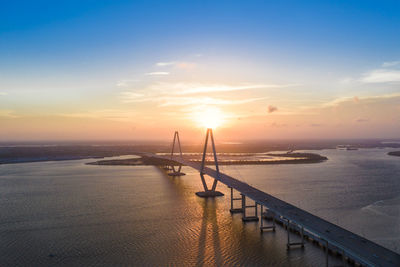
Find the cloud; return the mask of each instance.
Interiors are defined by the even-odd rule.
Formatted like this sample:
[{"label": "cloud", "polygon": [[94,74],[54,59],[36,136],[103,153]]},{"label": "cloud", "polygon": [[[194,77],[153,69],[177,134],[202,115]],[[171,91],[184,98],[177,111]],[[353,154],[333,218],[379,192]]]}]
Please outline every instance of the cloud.
[{"label": "cloud", "polygon": [[395,66],[400,65],[400,61],[393,61],[389,62],[384,62],[382,65],[382,67],[387,68],[387,67],[391,67]]},{"label": "cloud", "polygon": [[346,77],[338,82],[343,84],[356,83],[392,83],[396,83],[400,82],[400,61],[392,61],[388,62],[383,62],[380,68],[373,69],[367,72],[363,73],[360,77],[356,78]]},{"label": "cloud", "polygon": [[263,88],[284,87],[292,85],[257,84],[242,84],[238,85],[216,84],[188,83],[174,83],[159,82],[148,85],[146,88],[139,88],[135,90],[131,91],[122,92],[120,95],[123,102],[131,102],[132,99],[144,101],[147,99],[154,100],[151,98],[157,98],[165,96],[184,96],[214,93],[221,92],[227,92]]},{"label": "cloud", "polygon": [[20,117],[16,115],[13,110],[0,110],[0,117],[13,118],[17,118]]},{"label": "cloud", "polygon": [[107,109],[103,109],[105,110],[97,110],[84,112],[68,113],[63,113],[57,114],[58,116],[74,118],[81,118],[100,119],[104,119],[116,121],[130,121],[134,119],[136,114],[135,112],[123,110]]},{"label": "cloud", "polygon": [[158,67],[174,67],[179,69],[183,69],[187,70],[192,69],[196,67],[196,63],[191,62],[175,61],[171,61],[169,62],[157,62],[155,65]]},{"label": "cloud", "polygon": [[215,92],[225,92],[241,90],[245,90],[259,88],[265,87],[262,85],[242,85],[236,86],[228,85],[216,84],[212,85],[192,84],[186,84],[185,86],[184,84],[179,94],[183,95],[188,94],[206,93]]},{"label": "cloud", "polygon": [[176,62],[174,61],[170,61],[172,62],[157,62],[155,65],[159,67],[162,67],[174,65]]},{"label": "cloud", "polygon": [[357,119],[356,122],[361,123],[368,122],[369,120],[370,119],[366,119],[360,118],[361,119]]},{"label": "cloud", "polygon": [[235,100],[217,98],[209,97],[163,97],[156,100],[160,102],[161,102],[160,107],[175,106],[180,106],[201,105],[236,105],[249,103],[265,99],[266,98],[254,98]]},{"label": "cloud", "polygon": [[168,96],[167,95],[145,94],[134,92],[127,91],[120,94],[122,102],[126,103],[143,102],[158,102],[160,107],[175,106],[202,105],[228,105],[243,104],[266,99],[265,97],[257,98],[252,98],[236,100],[219,98],[209,97],[187,96],[180,95]]},{"label": "cloud", "polygon": [[179,83],[174,85],[175,89],[177,89],[178,93],[182,95],[189,94],[207,93],[214,92],[226,92],[244,90],[256,89],[265,88],[280,88],[292,86],[294,85],[265,84],[246,84],[238,85],[216,84],[197,84],[195,83],[191,84],[183,83]]},{"label": "cloud", "polygon": [[272,113],[278,110],[279,109],[275,106],[269,105],[268,108],[268,113]]},{"label": "cloud", "polygon": [[324,126],[322,124],[314,123],[313,123],[308,126],[313,127],[319,127]]},{"label": "cloud", "polygon": [[344,97],[338,98],[328,102],[322,104],[316,107],[322,108],[327,107],[334,107],[342,104],[349,103],[353,103],[368,102],[383,99],[388,99],[400,97],[400,93],[394,93],[392,94],[378,95],[374,96],[358,97],[359,96],[351,97]]},{"label": "cloud", "polygon": [[168,75],[171,73],[167,72],[148,72],[150,73],[145,73],[145,75],[154,76],[159,76]]},{"label": "cloud", "polygon": [[117,82],[116,86],[121,87],[126,87],[130,86],[136,82],[140,81],[138,80],[127,79],[125,80],[121,80]]},{"label": "cloud", "polygon": [[122,102],[126,103],[135,102],[144,102],[148,100],[149,99],[145,98],[145,94],[127,91],[125,92],[120,93],[120,97],[122,98]]},{"label": "cloud", "polygon": [[[138,88],[131,91],[127,91],[121,92],[119,96],[122,102],[126,103],[149,102],[157,103],[159,107],[181,106],[196,105],[239,105],[267,99],[267,97],[260,96],[260,97],[241,98],[237,96],[233,95],[229,97],[223,94],[216,95],[212,93],[221,93],[262,88],[284,87],[293,85],[261,84],[240,84],[236,85],[232,84],[217,84],[195,83],[187,83],[183,82],[179,83],[155,82],[143,88]],[[278,108],[271,106],[269,108],[269,112],[275,112]]]},{"label": "cloud", "polygon": [[5,92],[0,92],[0,96],[4,96],[9,94]]},{"label": "cloud", "polygon": [[400,82],[400,70],[381,69],[378,69],[374,70],[364,74],[360,81],[366,83],[383,83],[396,82]]}]

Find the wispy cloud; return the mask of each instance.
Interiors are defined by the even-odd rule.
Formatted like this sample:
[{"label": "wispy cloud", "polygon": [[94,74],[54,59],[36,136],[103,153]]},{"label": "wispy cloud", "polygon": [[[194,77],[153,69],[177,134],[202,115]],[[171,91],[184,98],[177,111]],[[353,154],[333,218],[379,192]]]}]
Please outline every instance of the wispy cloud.
[{"label": "wispy cloud", "polygon": [[160,107],[175,106],[179,106],[202,105],[236,105],[249,103],[265,99],[266,98],[252,98],[236,100],[216,98],[210,97],[163,97],[156,100],[160,102],[161,102]]},{"label": "wispy cloud", "polygon": [[236,85],[229,85],[217,84],[211,85],[191,84],[187,84],[183,86],[179,94],[196,94],[200,93],[221,92],[227,92],[232,91],[245,90],[261,88],[275,88],[284,87],[287,85],[276,85],[258,84]]},{"label": "wispy cloud", "polygon": [[104,109],[102,110],[98,110],[83,112],[67,113],[63,113],[57,114],[58,116],[74,118],[81,118],[100,119],[104,119],[116,121],[130,121],[134,119],[136,114],[135,112],[131,111],[122,110],[108,109]]},{"label": "wispy cloud", "polygon": [[125,80],[121,80],[117,82],[116,86],[121,87],[125,87],[132,86],[134,83],[139,81],[140,80],[130,79],[123,79]]},{"label": "wispy cloud", "polygon": [[8,94],[9,93],[4,92],[0,92],[0,96],[4,96]]},{"label": "wispy cloud", "polygon": [[393,61],[389,62],[384,62],[382,65],[382,67],[386,68],[389,67],[393,67],[399,65],[400,65],[400,61]]},{"label": "wispy cloud", "polygon": [[380,68],[373,69],[369,71],[365,72],[358,77],[345,77],[338,81],[342,84],[359,83],[373,84],[378,83],[400,83],[400,61],[391,61],[382,63]]},{"label": "wispy cloud", "polygon": [[[156,102],[161,107],[172,106],[201,105],[205,104],[210,105],[238,105],[266,99],[268,99],[259,94],[259,97],[245,98],[246,99],[240,98],[236,95],[224,96],[226,95],[209,95],[212,93],[220,93],[263,88],[280,88],[294,85],[260,84],[241,84],[237,85],[219,84],[186,83],[168,83],[159,82],[151,84],[146,87],[130,91],[120,92],[120,98],[123,103],[144,102]],[[271,112],[276,111],[276,108]]]},{"label": "wispy cloud", "polygon": [[358,97],[359,96],[349,97],[343,97],[332,100],[324,103],[316,107],[322,108],[327,107],[332,107],[340,105],[345,103],[349,103],[357,104],[361,102],[366,102],[383,99],[399,98],[400,97],[400,93],[395,93],[391,94],[388,94],[372,96]]},{"label": "wispy cloud", "polygon": [[364,74],[363,77],[359,80],[365,83],[383,83],[396,82],[400,82],[400,70],[388,69],[377,69]]},{"label": "wispy cloud", "polygon": [[262,97],[258,98],[236,99],[232,99],[209,97],[187,96],[174,95],[176,96],[158,95],[160,96],[152,95],[147,95],[139,93],[131,92],[122,92],[120,96],[121,96],[122,102],[127,103],[150,102],[157,103],[159,107],[179,106],[202,105],[236,105],[243,104],[266,99],[267,98]]},{"label": "wispy cloud", "polygon": [[155,65],[159,67],[171,66],[175,64],[177,62],[173,61],[169,61],[171,62],[157,62]]},{"label": "wispy cloud", "polygon": [[155,65],[158,67],[172,67],[180,69],[184,69],[187,70],[192,69],[196,67],[196,63],[192,62],[178,61],[170,61],[168,62],[157,62]]},{"label": "wispy cloud", "polygon": [[237,85],[227,84],[217,84],[195,83],[186,83],[182,82],[174,83],[160,83],[155,83],[148,86],[148,89],[157,93],[169,92],[167,94],[185,95],[206,93],[217,92],[227,92],[234,91],[255,89],[268,88],[283,88],[285,87],[296,86],[291,84],[242,84]]},{"label": "wispy cloud", "polygon": [[18,118],[19,116],[15,114],[13,110],[0,110],[0,117],[13,118]]},{"label": "wispy cloud", "polygon": [[143,88],[139,88],[135,90],[122,92],[120,96],[123,102],[144,101],[150,100],[152,101],[157,98],[168,96],[179,96],[200,95],[208,93],[229,92],[234,91],[255,89],[262,88],[279,88],[288,86],[292,85],[283,85],[261,84],[244,84],[238,85],[216,84],[188,83],[172,83],[156,82],[158,83],[153,83]]},{"label": "wispy cloud", "polygon": [[167,72],[148,72],[150,73],[145,73],[145,75],[154,76],[159,76],[168,75],[171,73]]},{"label": "wispy cloud", "polygon": [[122,102],[126,103],[135,102],[144,102],[152,99],[150,98],[149,100],[145,95],[145,94],[134,92],[127,91],[119,93],[122,100]]}]

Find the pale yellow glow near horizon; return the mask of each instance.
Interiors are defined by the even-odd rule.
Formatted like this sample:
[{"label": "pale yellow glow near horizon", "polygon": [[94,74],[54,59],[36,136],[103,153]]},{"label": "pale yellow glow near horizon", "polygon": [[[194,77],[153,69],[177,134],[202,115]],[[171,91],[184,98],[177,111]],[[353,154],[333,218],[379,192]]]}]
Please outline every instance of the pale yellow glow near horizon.
[{"label": "pale yellow glow near horizon", "polygon": [[205,109],[200,112],[194,114],[194,120],[197,126],[206,128],[210,128],[215,129],[219,127],[225,123],[226,121],[226,116],[219,108],[213,107],[206,107]]}]

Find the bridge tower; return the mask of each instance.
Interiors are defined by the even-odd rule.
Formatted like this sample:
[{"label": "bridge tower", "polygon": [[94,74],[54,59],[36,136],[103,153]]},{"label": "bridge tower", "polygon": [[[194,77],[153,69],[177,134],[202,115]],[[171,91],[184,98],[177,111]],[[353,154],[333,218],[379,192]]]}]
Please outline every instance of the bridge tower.
[{"label": "bridge tower", "polygon": [[[179,132],[177,131],[175,131],[172,145],[171,156],[170,155],[171,160],[172,160],[174,156],[175,144],[177,141],[177,145],[179,148],[179,154],[181,159],[183,160],[181,145],[179,137]],[[170,170],[172,170],[172,172],[167,174],[170,176],[182,176],[186,174],[182,172],[181,173],[182,165],[181,163],[178,168],[178,170],[175,170],[175,166],[173,165],[172,164]]]},{"label": "bridge tower", "polygon": [[[218,191],[216,191],[216,187],[218,182],[218,179],[220,179],[219,165],[218,164],[217,155],[215,147],[215,143],[214,141],[212,128],[208,128],[207,130],[204,148],[202,158],[200,173],[201,180],[203,185],[204,191],[198,192],[196,192],[196,195],[200,197],[206,197],[204,198],[210,197],[223,196],[224,194]],[[208,140],[210,136],[211,141],[214,160],[217,176],[218,177],[214,179],[211,189],[209,189],[205,180],[204,176],[204,172],[206,161],[206,152],[207,154]]]}]

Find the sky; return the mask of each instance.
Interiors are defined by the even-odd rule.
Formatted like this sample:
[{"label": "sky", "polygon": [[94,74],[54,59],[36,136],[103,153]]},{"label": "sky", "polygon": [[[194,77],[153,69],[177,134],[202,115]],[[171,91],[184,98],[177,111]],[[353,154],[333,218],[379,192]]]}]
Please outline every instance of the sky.
[{"label": "sky", "polygon": [[182,139],[197,140],[205,135],[205,127],[214,127],[219,140],[380,138],[400,138],[400,1],[394,1],[190,1],[73,1],[3,1],[0,12],[0,141],[62,140],[170,140],[175,130],[180,131]]}]

